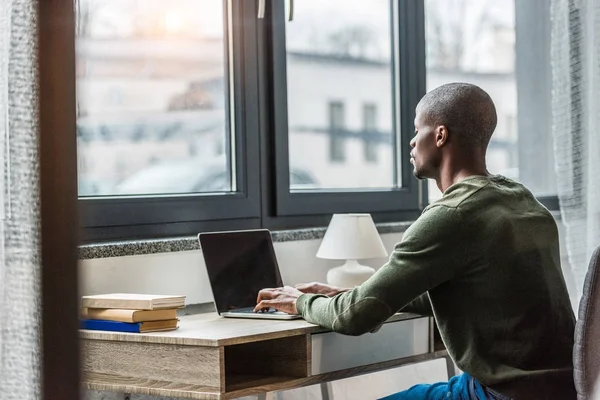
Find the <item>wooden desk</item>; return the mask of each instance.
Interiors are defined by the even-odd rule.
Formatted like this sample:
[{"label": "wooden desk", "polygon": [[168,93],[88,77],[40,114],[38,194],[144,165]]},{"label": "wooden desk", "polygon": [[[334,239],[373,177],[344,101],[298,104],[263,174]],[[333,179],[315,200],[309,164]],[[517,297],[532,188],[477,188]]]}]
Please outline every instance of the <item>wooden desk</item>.
[{"label": "wooden desk", "polygon": [[213,313],[182,317],[179,330],[159,333],[135,334],[81,330],[83,386],[87,389],[195,399],[227,399],[312,385],[446,356],[446,350],[435,351],[431,338],[432,328],[430,318],[406,313],[397,314],[384,324],[378,332],[357,337],[349,337],[324,330],[303,320],[285,321],[223,318]]}]

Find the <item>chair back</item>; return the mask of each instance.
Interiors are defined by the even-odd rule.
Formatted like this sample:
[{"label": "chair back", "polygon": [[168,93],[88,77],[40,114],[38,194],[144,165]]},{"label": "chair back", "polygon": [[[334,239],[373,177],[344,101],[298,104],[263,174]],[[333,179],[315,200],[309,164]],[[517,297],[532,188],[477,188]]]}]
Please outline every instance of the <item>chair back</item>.
[{"label": "chair back", "polygon": [[600,245],[594,252],[591,258],[586,276],[578,313],[578,319],[576,323],[573,358],[574,366],[574,380],[579,400],[591,400],[600,399]]}]

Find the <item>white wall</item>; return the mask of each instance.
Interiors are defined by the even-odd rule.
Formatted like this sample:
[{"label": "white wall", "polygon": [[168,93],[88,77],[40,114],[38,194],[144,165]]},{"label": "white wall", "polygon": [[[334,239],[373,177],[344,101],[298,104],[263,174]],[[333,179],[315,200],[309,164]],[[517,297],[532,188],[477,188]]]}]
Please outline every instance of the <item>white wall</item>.
[{"label": "white wall", "polygon": [[[179,294],[186,295],[186,304],[213,302],[201,250],[191,251],[85,260],[79,262],[80,285],[80,295],[87,295],[116,292]],[[342,263],[337,261],[317,259],[315,255],[321,240],[310,240],[274,243],[276,253],[284,283],[291,285],[298,283],[314,281],[324,281],[328,268]],[[382,240],[389,253],[396,242],[400,241],[402,235],[399,233],[382,235]],[[387,259],[364,260],[363,263],[378,269]]]}]

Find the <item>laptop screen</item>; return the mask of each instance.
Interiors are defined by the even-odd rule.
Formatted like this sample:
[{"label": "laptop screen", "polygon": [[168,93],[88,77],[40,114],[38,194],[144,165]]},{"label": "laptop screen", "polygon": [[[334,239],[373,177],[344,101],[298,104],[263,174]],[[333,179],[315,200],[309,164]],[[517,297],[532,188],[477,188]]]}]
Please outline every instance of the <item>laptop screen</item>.
[{"label": "laptop screen", "polygon": [[244,231],[205,233],[199,235],[200,242],[216,306],[219,313],[230,310],[255,306],[258,293],[261,289],[282,286],[281,278],[272,243],[270,234],[268,230],[250,230]]}]

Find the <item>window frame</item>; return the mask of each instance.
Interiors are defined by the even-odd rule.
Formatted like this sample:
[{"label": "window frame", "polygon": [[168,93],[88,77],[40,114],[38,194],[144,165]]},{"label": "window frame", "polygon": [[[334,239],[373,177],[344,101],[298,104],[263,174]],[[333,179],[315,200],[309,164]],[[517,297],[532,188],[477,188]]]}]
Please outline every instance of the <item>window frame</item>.
[{"label": "window frame", "polygon": [[412,167],[407,156],[414,128],[415,107],[420,99],[425,93],[425,47],[424,0],[401,1],[393,0],[389,2],[397,17],[390,13],[392,25],[392,50],[401,57],[392,57],[392,70],[398,69],[397,73],[393,74],[392,86],[400,88],[393,98],[392,105],[394,114],[401,117],[393,123],[392,131],[397,134],[394,156],[395,172],[400,168],[402,187],[377,190],[362,189],[350,190],[346,189],[321,191],[289,191],[289,156],[287,94],[286,41],[285,36],[285,3],[278,1],[268,2],[269,20],[265,25],[270,51],[265,53],[261,59],[262,69],[270,71],[272,82],[263,82],[263,95],[270,99],[271,126],[274,133],[271,139],[273,148],[275,179],[274,185],[275,195],[274,210],[270,210],[272,217],[280,217],[307,216],[351,212],[367,212],[376,214],[379,221],[393,221],[406,214],[418,216],[423,207],[422,199],[426,198],[426,187],[412,177]]},{"label": "window frame", "polygon": [[[231,156],[235,158],[235,179],[238,191],[210,194],[193,194],[86,197],[79,198],[80,218],[84,242],[148,238],[152,237],[188,235],[202,231],[228,229],[247,229],[260,227],[260,188],[257,92],[256,87],[256,54],[251,43],[255,36],[245,21],[256,16],[248,6],[248,2],[234,1],[224,1],[224,22],[225,30],[224,41],[229,45],[224,48],[227,68],[225,80],[228,92],[234,95],[234,112],[230,113],[229,100],[226,109],[228,117],[234,116],[233,135],[235,142]],[[229,43],[233,46],[232,54],[241,56],[230,58]],[[231,91],[229,74],[233,74],[233,91]],[[229,22],[229,7],[231,7],[231,28]]]}]

